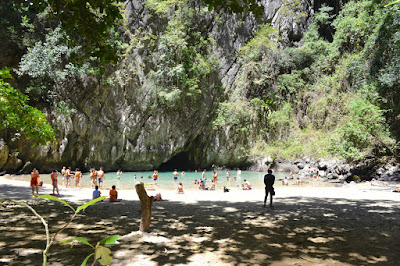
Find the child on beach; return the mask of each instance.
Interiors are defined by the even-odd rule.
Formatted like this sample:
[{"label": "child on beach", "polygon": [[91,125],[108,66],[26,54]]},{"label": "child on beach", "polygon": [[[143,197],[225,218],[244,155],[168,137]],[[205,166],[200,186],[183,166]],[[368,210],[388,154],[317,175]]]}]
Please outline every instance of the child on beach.
[{"label": "child on beach", "polygon": [[184,194],[182,182],[180,182],[177,188],[177,193],[180,194]]},{"label": "child on beach", "polygon": [[97,189],[99,189],[99,185],[98,187],[96,184],[95,189],[93,192],[92,199],[95,199],[101,196],[101,192]]},{"label": "child on beach", "polygon": [[59,192],[57,181],[57,177],[58,175],[56,170],[53,170],[52,174],[50,176],[52,180],[53,190],[53,195],[55,194],[55,190],[57,191],[57,195],[60,195]]},{"label": "child on beach", "polygon": [[252,189],[251,186],[250,182],[248,182],[245,178],[244,183],[242,186],[243,190],[251,190]]},{"label": "child on beach", "polygon": [[32,190],[32,197],[34,197],[34,189],[36,186],[36,197],[38,197],[38,184],[39,172],[35,169],[37,168],[34,168],[31,173],[31,183],[30,183]]},{"label": "child on beach", "polygon": [[111,190],[110,191],[110,202],[118,202],[122,200],[120,199],[118,199],[118,192],[116,191],[116,187],[117,186],[113,185]]},{"label": "child on beach", "polygon": [[286,175],[282,181],[282,185],[287,186],[289,185],[289,183],[287,178]]}]

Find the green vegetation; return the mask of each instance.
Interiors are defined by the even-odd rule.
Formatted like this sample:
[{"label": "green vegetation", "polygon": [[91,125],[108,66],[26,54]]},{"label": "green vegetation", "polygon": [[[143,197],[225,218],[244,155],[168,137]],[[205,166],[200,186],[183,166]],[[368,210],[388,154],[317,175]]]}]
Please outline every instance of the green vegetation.
[{"label": "green vegetation", "polygon": [[45,144],[54,140],[55,136],[53,129],[47,122],[46,116],[37,109],[29,105],[29,98],[25,95],[13,88],[5,79],[11,79],[12,77],[8,69],[2,69],[0,72],[0,118],[1,116],[0,130],[15,130],[15,137],[18,138],[22,135],[38,144]]},{"label": "green vegetation", "polygon": [[[400,131],[400,123],[398,119],[400,109],[396,103],[400,101],[398,76],[400,57],[399,42],[400,18],[397,6],[384,9],[382,1],[349,1],[338,14],[334,14],[332,7],[322,6],[301,41],[290,47],[278,50],[271,40],[279,41],[272,28],[265,24],[242,49],[240,53],[242,60],[241,74],[236,83],[243,96],[238,102],[237,91],[226,101],[221,104],[214,124],[220,126],[234,126],[238,132],[250,127],[257,132],[252,145],[248,148],[250,156],[271,155],[275,158],[288,159],[304,156],[313,158],[339,156],[351,161],[363,158],[366,154],[396,154],[396,134],[398,139]],[[264,99],[266,108],[257,110],[249,106],[252,99]],[[295,12],[295,1],[286,1],[283,12]]]},{"label": "green vegetation", "polygon": [[[43,266],[47,265],[48,253],[50,248],[54,243],[55,238],[69,226],[79,212],[84,210],[88,207],[96,203],[105,199],[107,197],[102,196],[79,206],[75,209],[69,204],[65,201],[58,198],[54,196],[48,195],[44,195],[37,197],[39,198],[46,199],[59,202],[63,204],[67,207],[71,209],[74,213],[71,217],[62,227],[62,228],[52,235],[50,234],[48,224],[45,220],[42,215],[38,214],[32,207],[25,203],[21,203],[13,201],[15,204],[19,204],[24,206],[31,210],[34,215],[40,219],[45,229],[46,235],[46,247],[43,252]],[[86,265],[89,258],[94,255],[93,266],[97,260],[101,265],[108,265],[112,262],[111,251],[102,245],[109,244],[118,244],[117,240],[119,239],[120,235],[114,235],[100,241],[94,246],[89,243],[84,237],[78,237],[70,239],[60,241],[60,243],[79,241],[93,248],[94,252],[86,257],[81,265]]]},{"label": "green vegetation", "polygon": [[[169,108],[180,109],[185,108],[192,111],[198,109],[202,105],[204,94],[213,94],[218,89],[213,78],[217,76],[217,68],[218,62],[211,54],[211,44],[212,40],[205,38],[201,31],[195,31],[191,30],[194,25],[194,10],[190,8],[185,4],[174,1],[174,4],[179,4],[179,8],[169,20],[168,25],[163,33],[159,38],[158,45],[152,53],[152,60],[155,64],[155,68],[151,70],[147,77],[147,82],[151,84],[152,89],[156,96],[160,104]],[[160,6],[153,6],[157,13],[159,10]]]}]

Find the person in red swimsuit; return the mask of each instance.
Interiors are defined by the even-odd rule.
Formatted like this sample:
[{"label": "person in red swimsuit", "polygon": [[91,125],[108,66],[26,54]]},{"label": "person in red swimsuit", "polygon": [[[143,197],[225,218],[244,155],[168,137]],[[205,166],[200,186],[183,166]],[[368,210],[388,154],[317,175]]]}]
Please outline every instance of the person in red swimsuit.
[{"label": "person in red swimsuit", "polygon": [[53,190],[53,194],[55,194],[55,190],[56,190],[58,195],[60,195],[59,192],[57,180],[58,175],[56,170],[53,170],[52,174],[50,176],[52,180]]},{"label": "person in red swimsuit", "polygon": [[34,168],[31,173],[31,183],[30,183],[32,190],[32,197],[34,197],[34,190],[36,186],[36,197],[38,197],[38,183],[39,173],[37,169],[35,168]]}]

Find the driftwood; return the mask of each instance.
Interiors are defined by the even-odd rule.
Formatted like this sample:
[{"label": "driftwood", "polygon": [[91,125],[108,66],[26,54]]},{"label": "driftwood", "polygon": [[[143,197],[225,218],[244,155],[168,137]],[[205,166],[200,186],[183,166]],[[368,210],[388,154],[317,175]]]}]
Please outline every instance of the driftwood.
[{"label": "driftwood", "polygon": [[152,207],[152,205],[154,198],[148,196],[143,183],[136,183],[135,188],[140,200],[141,204],[141,216],[140,231],[143,232],[148,232],[150,229]]}]

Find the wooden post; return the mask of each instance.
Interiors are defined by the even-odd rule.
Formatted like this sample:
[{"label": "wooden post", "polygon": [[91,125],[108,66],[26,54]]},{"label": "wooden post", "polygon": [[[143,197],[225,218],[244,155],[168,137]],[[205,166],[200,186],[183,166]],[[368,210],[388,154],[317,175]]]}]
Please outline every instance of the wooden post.
[{"label": "wooden post", "polygon": [[151,217],[153,198],[148,196],[143,183],[141,183],[137,182],[135,186],[136,191],[139,197],[141,204],[141,216],[140,231],[144,232],[148,232],[150,229]]}]

